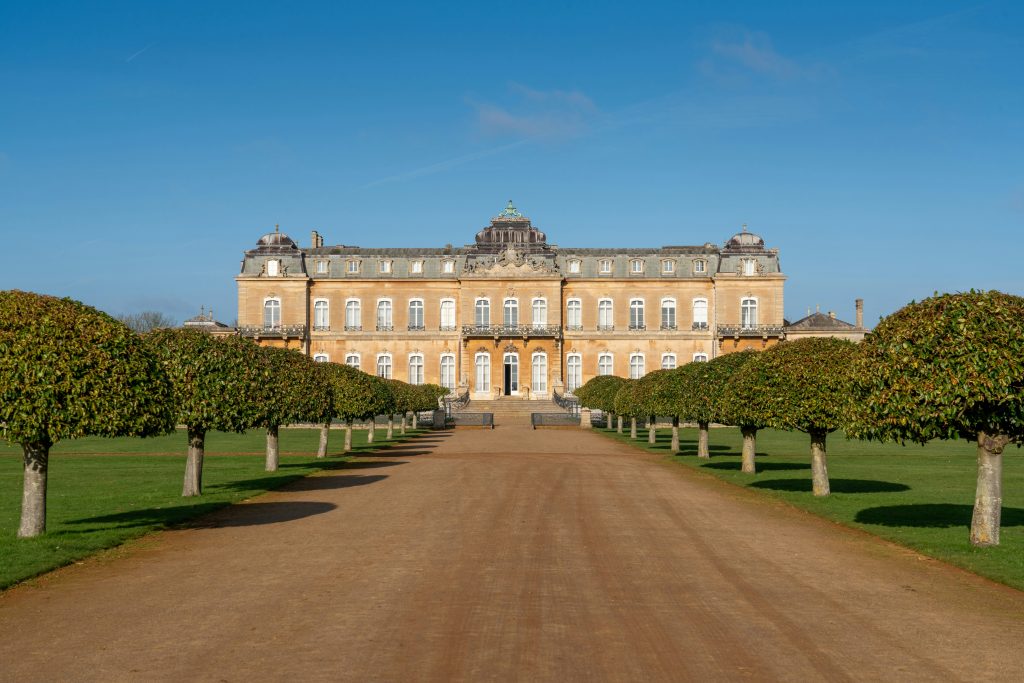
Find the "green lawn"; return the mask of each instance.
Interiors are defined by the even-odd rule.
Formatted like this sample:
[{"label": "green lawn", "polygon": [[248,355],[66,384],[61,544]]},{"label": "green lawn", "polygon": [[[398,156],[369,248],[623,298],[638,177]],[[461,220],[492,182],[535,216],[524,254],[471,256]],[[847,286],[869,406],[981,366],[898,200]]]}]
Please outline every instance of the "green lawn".
[{"label": "green lawn", "polygon": [[828,464],[832,495],[819,499],[811,495],[809,437],[803,433],[763,430],[757,438],[758,475],[740,473],[741,436],[736,428],[722,428],[710,430],[711,461],[696,459],[696,429],[681,429],[681,453],[669,454],[670,429],[659,430],[657,444],[648,446],[644,430],[636,442],[629,441],[627,427],[625,436],[603,429],[597,431],[661,454],[679,464],[781,500],[831,520],[866,531],[1014,587],[1024,590],[1024,451],[1010,446],[1004,453],[1003,500],[1001,546],[979,550],[969,544],[969,528],[974,500],[976,469],[975,448],[964,441],[935,441],[925,446],[886,444],[848,440],[840,433],[828,436]]},{"label": "green lawn", "polygon": [[[315,459],[320,431],[313,429],[282,429],[280,434],[281,468],[273,474],[263,471],[264,432],[256,430],[243,434],[212,433],[207,436],[202,498],[181,498],[187,436],[183,432],[151,439],[106,439],[90,437],[56,444],[50,458],[46,535],[35,539],[17,539],[22,483],[21,449],[0,444],[0,589],[159,529],[163,529],[280,486],[318,470],[344,467],[348,458],[341,455],[344,431],[332,430],[328,459]],[[384,442],[384,430],[377,430],[378,443],[366,445],[366,431],[353,431],[353,455],[402,440],[396,430],[396,441]],[[415,436],[411,429],[405,438]]]}]

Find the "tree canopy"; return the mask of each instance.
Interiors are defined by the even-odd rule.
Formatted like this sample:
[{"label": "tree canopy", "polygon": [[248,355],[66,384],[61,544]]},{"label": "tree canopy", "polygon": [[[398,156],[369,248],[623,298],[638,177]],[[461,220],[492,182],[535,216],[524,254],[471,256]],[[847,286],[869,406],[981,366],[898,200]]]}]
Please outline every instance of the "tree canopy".
[{"label": "tree canopy", "polygon": [[613,403],[613,411],[618,415],[634,418],[642,418],[651,414],[648,392],[640,380],[631,380],[625,380],[620,384]]},{"label": "tree canopy", "polygon": [[346,365],[330,363],[325,365],[329,368],[333,400],[333,415],[346,421],[366,419],[391,412],[396,409],[396,399],[387,381]]},{"label": "tree canopy", "polygon": [[648,373],[638,380],[644,394],[644,403],[647,410],[647,415],[666,416],[677,418],[681,416],[679,409],[681,403],[680,398],[683,388],[680,374],[675,370],[660,369]]},{"label": "tree canopy", "polygon": [[261,421],[264,426],[279,425],[300,422],[321,423],[331,419],[333,408],[333,396],[330,382],[326,381],[321,364],[317,364],[299,351],[264,346],[261,350],[262,393],[260,397]]},{"label": "tree canopy", "polygon": [[593,378],[573,392],[578,399],[581,406],[613,413],[615,397],[619,389],[627,380],[613,375],[600,375]]},{"label": "tree canopy", "polygon": [[749,362],[759,352],[753,351],[742,351],[718,356],[709,362],[692,362],[672,371],[678,377],[677,404],[674,414],[684,419],[703,424],[714,422],[737,424],[739,422],[730,422],[724,415],[723,399],[726,394],[726,385],[733,374]]}]

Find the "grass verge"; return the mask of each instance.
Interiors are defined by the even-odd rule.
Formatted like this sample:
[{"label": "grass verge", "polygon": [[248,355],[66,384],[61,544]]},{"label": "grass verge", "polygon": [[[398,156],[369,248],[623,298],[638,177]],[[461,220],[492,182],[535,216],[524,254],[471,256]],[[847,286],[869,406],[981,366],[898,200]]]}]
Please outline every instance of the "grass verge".
[{"label": "grass verge", "polygon": [[803,433],[763,430],[757,436],[757,475],[744,475],[740,470],[741,435],[735,428],[718,428],[710,430],[711,461],[696,458],[696,429],[680,429],[680,453],[670,453],[670,429],[658,429],[656,444],[648,445],[644,430],[637,441],[603,428],[595,431],[661,455],[678,464],[777,499],[839,523],[862,530],[1024,591],[1024,451],[1010,447],[1004,453],[1002,530],[1000,547],[981,549],[971,546],[968,539],[975,492],[976,463],[974,446],[963,441],[935,441],[924,446],[887,444],[849,440],[839,433],[828,436],[828,465],[832,495],[817,499],[811,494],[809,437]]},{"label": "grass verge", "polygon": [[34,539],[16,539],[21,504],[22,462],[20,447],[0,446],[0,589],[158,530],[180,525],[198,516],[276,488],[320,470],[343,468],[348,459],[416,436],[412,429],[391,441],[383,440],[384,430],[378,430],[375,444],[366,444],[366,431],[354,430],[352,454],[342,454],[343,430],[332,430],[328,459],[315,459],[320,431],[313,429],[282,429],[280,438],[281,466],[277,472],[264,472],[265,433],[257,429],[243,434],[210,433],[207,438],[203,481],[204,494],[196,499],[180,497],[187,441],[184,432],[148,439],[90,437],[56,444],[50,455],[47,534]]}]

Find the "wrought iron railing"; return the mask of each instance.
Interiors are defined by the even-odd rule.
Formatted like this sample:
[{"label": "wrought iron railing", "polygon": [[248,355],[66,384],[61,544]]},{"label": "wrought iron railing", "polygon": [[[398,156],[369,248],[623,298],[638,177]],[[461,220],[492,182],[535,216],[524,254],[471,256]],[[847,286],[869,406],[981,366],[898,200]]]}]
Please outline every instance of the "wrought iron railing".
[{"label": "wrought iron railing", "polygon": [[330,325],[314,325],[313,327],[313,331],[330,331],[331,328]]},{"label": "wrought iron railing", "polygon": [[609,324],[605,325],[601,324],[598,324],[596,329],[599,331],[614,331],[615,328],[614,325]]},{"label": "wrought iron railing", "polygon": [[512,325],[490,325],[486,326],[474,325],[468,325],[462,327],[462,335],[467,336],[489,336],[550,337],[558,337],[561,332],[561,328],[557,326]]},{"label": "wrought iron railing", "polygon": [[346,331],[361,331],[363,326],[359,325],[350,325],[346,324],[344,327],[345,332]]},{"label": "wrought iron railing", "polygon": [[642,331],[646,330],[646,325],[642,324],[630,324],[627,328],[631,331]]},{"label": "wrought iron railing", "polygon": [[276,325],[272,326],[239,326],[239,334],[244,337],[261,338],[301,338],[306,336],[307,325]]},{"label": "wrought iron railing", "polygon": [[708,330],[709,326],[707,322],[693,322],[692,325],[692,330]]},{"label": "wrought iron railing", "polygon": [[780,325],[718,325],[717,330],[718,336],[722,337],[729,336],[739,337],[750,336],[781,336],[784,332],[784,327]]},{"label": "wrought iron railing", "polygon": [[584,327],[580,324],[570,324],[565,326],[566,331],[582,331]]},{"label": "wrought iron railing", "polygon": [[557,405],[573,415],[578,415],[580,407],[578,397],[568,395],[560,394],[556,391],[552,391],[553,402]]},{"label": "wrought iron railing", "polygon": [[461,394],[450,395],[443,398],[445,412],[447,417],[451,417],[456,410],[460,410],[466,406],[470,400],[470,396],[468,388]]},{"label": "wrought iron railing", "polygon": [[389,332],[394,330],[393,325],[386,325],[378,324],[376,327],[376,331],[381,332]]},{"label": "wrought iron railing", "polygon": [[660,327],[661,331],[676,331],[678,326],[674,323],[662,323]]},{"label": "wrought iron railing", "polygon": [[439,331],[446,332],[452,332],[457,330],[457,326],[453,324],[447,325],[443,324],[439,326]]},{"label": "wrought iron railing", "polygon": [[408,331],[425,331],[426,328],[425,325],[419,324],[420,325],[412,324],[408,324]]}]

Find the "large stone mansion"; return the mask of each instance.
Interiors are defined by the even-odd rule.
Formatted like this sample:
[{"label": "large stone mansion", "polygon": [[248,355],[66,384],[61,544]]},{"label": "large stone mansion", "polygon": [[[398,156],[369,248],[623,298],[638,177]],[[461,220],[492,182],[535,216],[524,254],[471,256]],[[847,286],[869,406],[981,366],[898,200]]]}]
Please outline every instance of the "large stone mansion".
[{"label": "large stone mansion", "polygon": [[555,392],[569,392],[599,373],[637,378],[652,370],[710,358],[744,348],[764,348],[784,338],[783,301],[784,281],[777,249],[766,248],[762,238],[744,229],[720,247],[713,244],[651,248],[564,248],[555,245],[510,203],[477,234],[474,243],[460,248],[365,248],[345,245],[323,246],[323,237],[313,231],[310,248],[302,248],[279,230],[260,237],[256,248],[246,252],[237,280],[239,332],[264,344],[299,348],[317,360],[345,363],[379,375],[416,383],[433,382],[482,400],[503,395],[547,399]]}]

